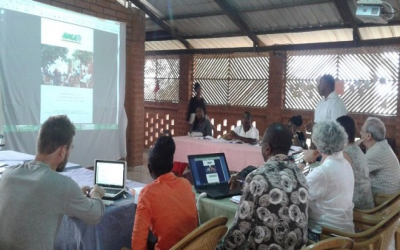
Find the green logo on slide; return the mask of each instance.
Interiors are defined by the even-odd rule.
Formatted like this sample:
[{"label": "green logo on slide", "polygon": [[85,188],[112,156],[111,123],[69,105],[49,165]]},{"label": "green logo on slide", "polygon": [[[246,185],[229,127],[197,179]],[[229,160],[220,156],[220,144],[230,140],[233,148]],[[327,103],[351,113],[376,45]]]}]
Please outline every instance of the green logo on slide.
[{"label": "green logo on slide", "polygon": [[82,38],[81,39],[81,35],[77,34],[72,34],[65,32],[64,32],[62,36],[62,40],[78,43],[80,43]]}]

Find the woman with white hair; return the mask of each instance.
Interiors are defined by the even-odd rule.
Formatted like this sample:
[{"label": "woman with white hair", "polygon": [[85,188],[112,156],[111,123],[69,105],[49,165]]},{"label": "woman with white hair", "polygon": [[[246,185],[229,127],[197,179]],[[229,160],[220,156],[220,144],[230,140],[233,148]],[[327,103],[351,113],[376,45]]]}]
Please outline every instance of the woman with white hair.
[{"label": "woman with white hair", "polygon": [[324,160],[321,165],[308,174],[306,178],[309,186],[309,204],[308,239],[315,241],[319,241],[322,227],[329,227],[348,232],[354,232],[353,215],[353,208],[354,176],[352,168],[350,164],[344,157],[342,151],[347,143],[348,137],[343,127],[334,121],[327,121],[316,124],[313,128],[312,140],[321,154]]}]

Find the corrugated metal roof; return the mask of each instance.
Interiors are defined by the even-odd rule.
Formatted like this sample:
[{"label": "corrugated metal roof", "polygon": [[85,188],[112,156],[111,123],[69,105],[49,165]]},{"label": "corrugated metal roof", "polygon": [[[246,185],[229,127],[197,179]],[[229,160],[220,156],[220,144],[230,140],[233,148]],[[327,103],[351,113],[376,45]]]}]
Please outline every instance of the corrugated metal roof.
[{"label": "corrugated metal roof", "polygon": [[204,13],[216,11],[219,11],[220,9],[216,3],[212,0],[175,0],[171,1],[159,0],[145,0],[158,10],[165,16],[162,17],[170,16],[171,12],[174,15],[178,15]]},{"label": "corrugated metal roof", "polygon": [[330,42],[349,41],[353,40],[352,29],[335,29],[337,30],[317,31],[310,32],[292,33],[278,34],[262,35],[258,36],[263,43],[268,46],[277,45],[294,44],[315,43]]},{"label": "corrugated metal roof", "polygon": [[246,22],[256,31],[261,31],[279,29],[284,29],[306,27],[310,27],[341,24],[342,22],[338,13],[333,4],[320,4],[316,5],[296,7],[265,11],[242,13],[241,15]]},{"label": "corrugated metal roof", "polygon": [[314,2],[319,0],[271,0],[267,1],[263,0],[245,0],[247,1],[239,0],[229,0],[229,3],[238,10],[244,10],[255,9],[272,7],[277,6],[284,4],[289,4],[306,3],[309,5],[313,4]]},{"label": "corrugated metal roof", "polygon": [[361,37],[363,40],[374,39],[378,39],[389,38],[400,37],[400,26],[384,26],[380,27],[359,28]]},{"label": "corrugated metal roof", "polygon": [[163,30],[163,28],[162,28],[155,23],[155,22],[148,18],[146,20],[145,27],[146,31],[154,31]]},{"label": "corrugated metal roof", "polygon": [[227,16],[222,15],[218,16],[201,17],[188,19],[183,19],[168,21],[169,24],[179,30],[180,34],[185,35],[197,35],[218,33],[225,32],[235,32],[240,30]]},{"label": "corrugated metal roof", "polygon": [[151,41],[145,42],[145,51],[162,50],[171,50],[186,49],[182,43],[181,43],[177,40],[170,40],[166,41]]},{"label": "corrugated metal roof", "polygon": [[225,48],[246,47],[251,47],[253,46],[253,42],[246,36],[240,36],[238,37],[229,37],[221,38],[199,39],[191,39],[187,40],[195,49],[199,49],[218,48]]}]

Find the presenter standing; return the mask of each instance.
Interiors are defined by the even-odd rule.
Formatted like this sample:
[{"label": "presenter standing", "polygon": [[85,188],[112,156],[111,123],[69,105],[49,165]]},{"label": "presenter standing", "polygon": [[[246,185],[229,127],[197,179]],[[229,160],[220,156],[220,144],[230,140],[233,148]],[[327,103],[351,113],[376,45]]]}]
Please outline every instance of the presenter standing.
[{"label": "presenter standing", "polygon": [[204,99],[201,95],[202,93],[202,89],[200,84],[196,82],[194,88],[196,95],[190,99],[188,111],[186,120],[187,120],[189,125],[189,129],[191,129],[191,127],[196,116],[196,109],[201,106],[207,119],[207,114],[206,107]]},{"label": "presenter standing", "polygon": [[[318,93],[322,96],[322,100],[317,104],[314,115],[314,120],[309,122],[306,126],[307,132],[312,132],[314,124],[323,122],[328,121],[336,121],[337,118],[348,114],[345,104],[339,95],[335,91],[335,80],[332,75],[323,75],[320,80],[317,86]],[[319,155],[319,153],[315,150],[313,152],[309,152],[305,154],[304,160],[310,162],[314,162]],[[315,149],[315,146],[312,144],[310,149]]]}]

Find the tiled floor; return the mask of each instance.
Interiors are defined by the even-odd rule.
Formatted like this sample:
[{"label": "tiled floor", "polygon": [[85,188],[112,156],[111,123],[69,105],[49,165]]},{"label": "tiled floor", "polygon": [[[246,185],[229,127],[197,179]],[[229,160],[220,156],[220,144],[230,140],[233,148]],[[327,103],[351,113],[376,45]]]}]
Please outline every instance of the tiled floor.
[{"label": "tiled floor", "polygon": [[132,171],[128,171],[127,176],[128,179],[139,182],[144,183],[149,183],[153,181],[153,180],[149,173],[147,165],[148,159],[148,149],[146,149],[144,150],[143,159],[143,165],[141,166],[134,167]]}]

